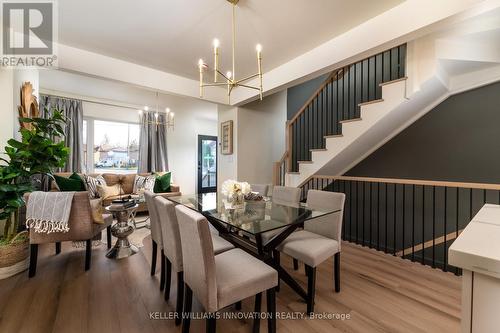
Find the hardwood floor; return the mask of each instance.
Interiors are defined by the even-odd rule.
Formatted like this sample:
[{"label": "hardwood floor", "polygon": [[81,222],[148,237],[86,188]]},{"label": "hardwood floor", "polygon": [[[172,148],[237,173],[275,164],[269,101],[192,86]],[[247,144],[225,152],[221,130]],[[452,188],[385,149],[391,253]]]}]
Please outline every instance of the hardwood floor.
[{"label": "hardwood floor", "polygon": [[[55,256],[54,244],[40,247],[37,276],[29,281],[27,272],[5,280],[0,280],[0,332],[141,332],[181,332],[171,319],[150,319],[150,311],[164,317],[175,308],[175,277],[173,277],[170,301],[165,302],[159,288],[159,273],[154,277],[149,276],[151,244],[149,236],[144,241],[145,245],[137,255],[120,261],[107,260],[105,245],[93,249],[91,271],[84,272],[84,249],[73,249],[70,243],[63,243],[62,254]],[[333,292],[333,260],[320,265],[317,273],[316,314],[342,314],[350,318],[342,320],[338,319],[282,319],[278,320],[278,332],[458,332],[460,321],[460,301],[461,281],[459,277],[352,244],[343,243],[341,274],[341,293]],[[291,316],[295,310],[302,315],[307,307],[289,287],[282,283],[277,299],[277,310]],[[248,319],[218,320],[217,327],[218,332],[251,332],[252,320]],[[283,254],[282,262],[305,287],[306,281],[303,265],[294,273],[291,259]],[[205,332],[205,323],[201,320],[192,320],[191,332]],[[243,311],[253,311],[253,298],[243,301]],[[267,332],[267,322],[261,320],[261,332]],[[198,312],[201,308],[195,302],[193,310]],[[232,307],[225,310],[237,313]]]}]

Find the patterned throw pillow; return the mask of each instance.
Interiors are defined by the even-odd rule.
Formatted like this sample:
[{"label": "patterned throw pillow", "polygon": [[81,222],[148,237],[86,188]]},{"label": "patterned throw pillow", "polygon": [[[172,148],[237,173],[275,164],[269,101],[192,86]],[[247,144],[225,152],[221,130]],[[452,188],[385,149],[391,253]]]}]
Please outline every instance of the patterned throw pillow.
[{"label": "patterned throw pillow", "polygon": [[156,175],[151,175],[146,177],[138,175],[135,176],[133,192],[135,195],[144,190],[153,191],[156,179]]},{"label": "patterned throw pillow", "polygon": [[106,185],[106,181],[104,179],[101,175],[99,175],[95,178],[84,174],[84,178],[87,190],[89,194],[90,199],[95,199],[100,198],[100,196],[98,190],[98,185],[102,185],[100,186]]}]

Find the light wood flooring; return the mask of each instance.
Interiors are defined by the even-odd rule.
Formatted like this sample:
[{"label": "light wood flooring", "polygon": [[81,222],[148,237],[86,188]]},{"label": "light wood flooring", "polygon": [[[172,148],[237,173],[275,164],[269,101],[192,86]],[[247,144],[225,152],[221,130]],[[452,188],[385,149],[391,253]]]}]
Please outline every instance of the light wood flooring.
[{"label": "light wood flooring", "polygon": [[[176,327],[172,320],[150,320],[150,312],[160,312],[162,316],[175,308],[175,281],[173,277],[170,301],[165,302],[159,288],[159,273],[154,277],[149,276],[151,251],[149,236],[139,254],[120,261],[107,260],[105,246],[94,248],[91,271],[84,272],[84,250],[71,248],[71,243],[63,243],[63,252],[55,257],[53,244],[40,246],[37,276],[28,280],[27,272],[5,280],[0,280],[0,333],[26,332],[93,332],[180,332],[180,327]],[[342,320],[278,319],[278,332],[458,332],[460,321],[460,301],[461,281],[459,277],[356,245],[343,243],[341,273],[341,293],[333,292],[333,261],[326,262],[319,267],[317,275],[316,313],[335,313],[348,315],[349,319]],[[306,306],[288,286],[282,284],[277,300],[277,310],[289,314],[294,312],[305,313]],[[252,321],[243,319],[217,321],[217,332],[251,332]],[[292,269],[292,260],[282,255],[282,262],[305,287],[306,280],[303,267],[295,273]],[[190,332],[204,332],[204,321],[193,320]],[[253,298],[243,301],[243,311],[253,311]],[[264,319],[261,323],[261,332],[267,332],[267,325]],[[193,310],[200,310],[200,306],[195,303]],[[232,307],[225,311],[235,311]],[[263,298],[263,311],[266,304]]]}]

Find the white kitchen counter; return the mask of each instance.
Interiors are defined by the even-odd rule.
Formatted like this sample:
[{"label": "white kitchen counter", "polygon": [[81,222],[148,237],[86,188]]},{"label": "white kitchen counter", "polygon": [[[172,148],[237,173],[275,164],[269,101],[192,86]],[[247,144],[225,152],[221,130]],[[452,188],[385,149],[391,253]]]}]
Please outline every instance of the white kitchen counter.
[{"label": "white kitchen counter", "polygon": [[500,332],[500,211],[500,205],[485,204],[449,248],[448,258],[449,264],[463,269],[462,286],[462,332],[486,333],[493,332]]}]

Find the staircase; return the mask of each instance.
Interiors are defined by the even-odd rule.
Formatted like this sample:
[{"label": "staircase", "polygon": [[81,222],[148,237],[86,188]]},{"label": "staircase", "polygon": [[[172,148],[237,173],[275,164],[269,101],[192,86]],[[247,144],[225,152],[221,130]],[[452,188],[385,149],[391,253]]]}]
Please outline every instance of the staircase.
[{"label": "staircase", "polygon": [[[275,184],[299,187],[314,175],[340,176],[416,120],[453,94],[498,81],[500,77],[500,49],[491,47],[492,40],[500,39],[500,22],[496,22],[464,35],[460,26],[441,35],[423,38],[391,49],[334,71],[297,113],[287,124],[287,149],[280,161],[275,163]],[[462,24],[478,26],[477,22],[471,21]]]},{"label": "staircase", "polygon": [[336,156],[342,156],[342,152],[347,148],[351,149],[354,142],[358,140],[385,117],[387,113],[405,100],[406,84],[405,68],[406,60],[406,44],[404,44],[334,71],[287,124],[287,150],[280,162],[275,164],[275,177],[276,183],[297,186],[311,175],[315,173],[321,168],[334,161]]}]

